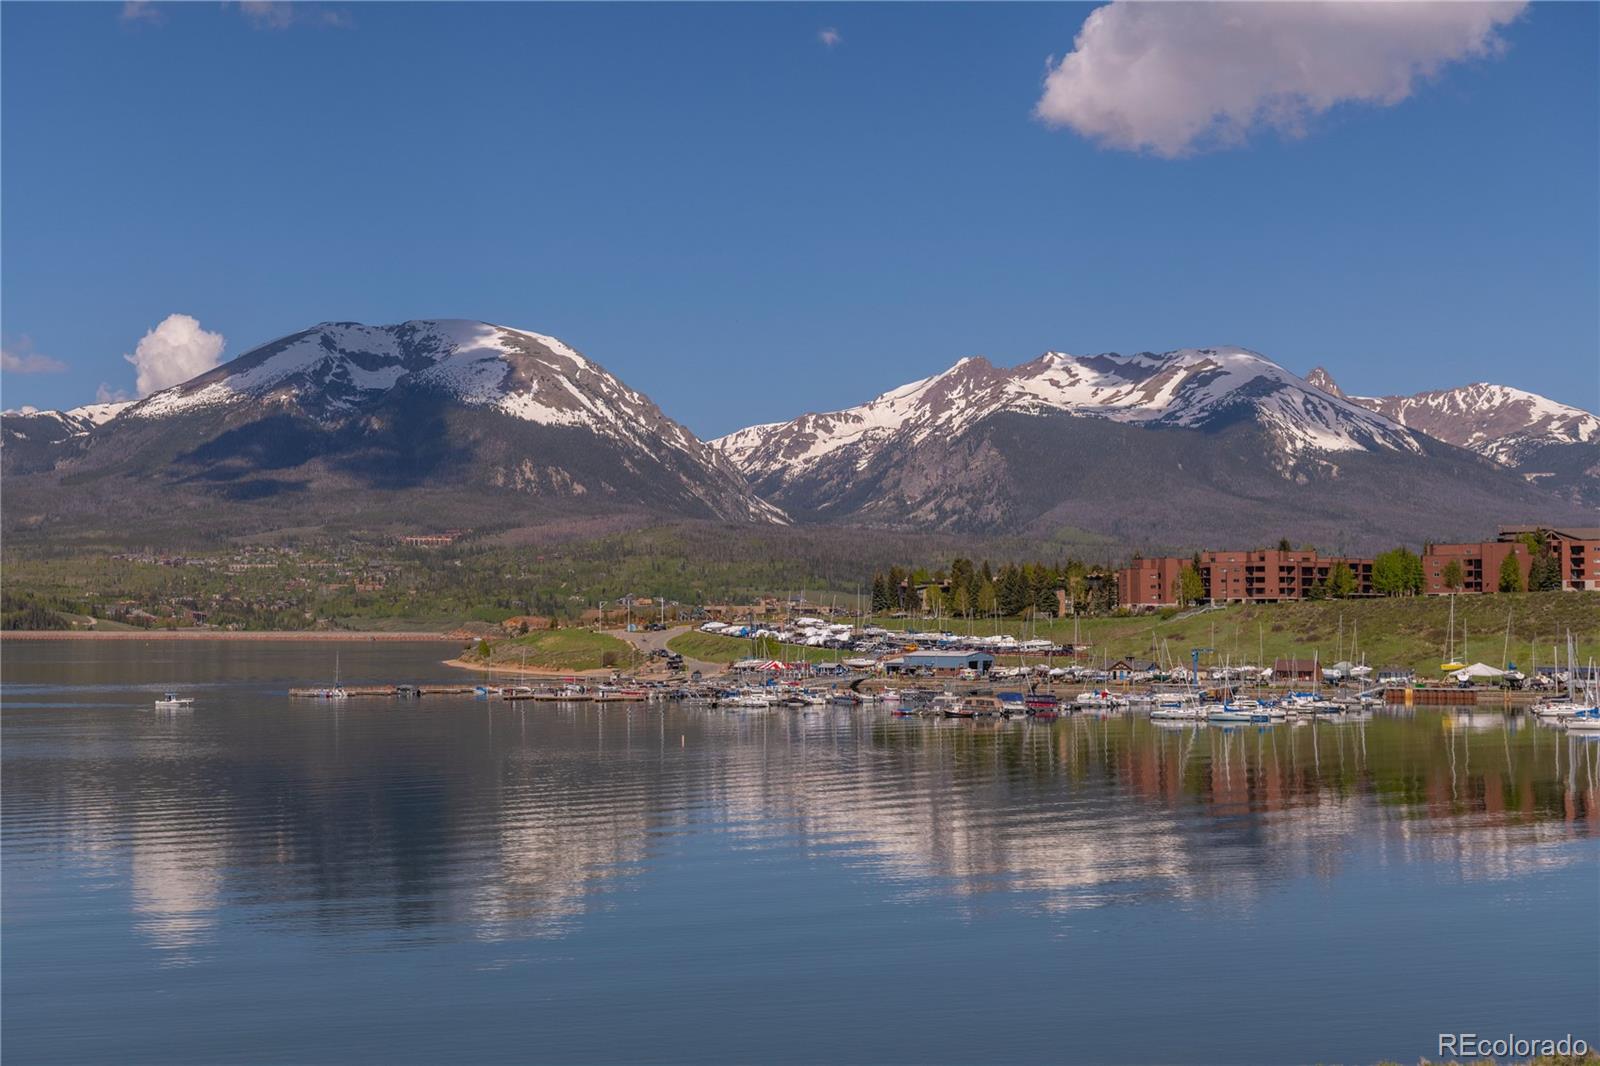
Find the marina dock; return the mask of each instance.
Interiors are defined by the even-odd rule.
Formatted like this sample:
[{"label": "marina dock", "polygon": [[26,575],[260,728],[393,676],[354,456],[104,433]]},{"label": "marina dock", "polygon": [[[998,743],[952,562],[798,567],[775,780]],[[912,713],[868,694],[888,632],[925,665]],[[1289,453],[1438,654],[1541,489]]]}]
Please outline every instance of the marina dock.
[{"label": "marina dock", "polygon": [[[434,695],[472,695],[476,690],[474,685],[451,684],[417,685],[394,684],[390,685],[340,685],[345,695],[351,698],[411,698]],[[324,687],[290,687],[288,694],[291,698],[325,698],[328,688]]]}]

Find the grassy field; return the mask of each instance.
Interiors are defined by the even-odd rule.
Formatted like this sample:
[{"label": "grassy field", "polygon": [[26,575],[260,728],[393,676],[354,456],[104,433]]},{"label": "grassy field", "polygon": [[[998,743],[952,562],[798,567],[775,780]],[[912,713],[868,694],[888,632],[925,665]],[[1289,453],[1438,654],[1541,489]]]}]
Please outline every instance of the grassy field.
[{"label": "grassy field", "polygon": [[[1186,660],[1192,647],[1217,648],[1216,658],[1255,662],[1260,656],[1310,658],[1315,652],[1325,662],[1364,656],[1374,667],[1401,666],[1417,669],[1422,676],[1437,675],[1446,644],[1450,611],[1448,599],[1428,597],[1229,606],[1178,619],[1150,615],[1081,619],[1075,626],[1079,640],[1095,647],[1094,655],[1155,657],[1164,642],[1167,655]],[[1456,656],[1460,658],[1463,627],[1467,638],[1465,661],[1480,661],[1499,666],[1506,657],[1525,670],[1532,664],[1535,642],[1538,663],[1550,663],[1553,644],[1564,649],[1565,633],[1571,629],[1582,660],[1600,656],[1600,596],[1592,593],[1549,592],[1456,598]],[[1040,621],[1037,625],[1011,620],[965,622],[946,619],[939,625],[957,632],[1027,634],[1072,643],[1075,625],[1071,619]],[[932,628],[930,620],[877,619],[885,628]]]},{"label": "grassy field", "polygon": [[642,657],[632,646],[614,636],[589,630],[573,628],[537,632],[497,642],[490,647],[488,657],[483,657],[476,651],[462,656],[462,661],[489,666],[520,667],[573,672],[614,667],[620,670],[630,669],[638,665]]},{"label": "grassy field", "polygon": [[670,649],[692,659],[715,663],[728,663],[747,658],[768,658],[788,661],[831,662],[850,654],[827,649],[779,645],[776,641],[764,640],[754,647],[751,640],[692,631],[674,638],[667,644]]}]

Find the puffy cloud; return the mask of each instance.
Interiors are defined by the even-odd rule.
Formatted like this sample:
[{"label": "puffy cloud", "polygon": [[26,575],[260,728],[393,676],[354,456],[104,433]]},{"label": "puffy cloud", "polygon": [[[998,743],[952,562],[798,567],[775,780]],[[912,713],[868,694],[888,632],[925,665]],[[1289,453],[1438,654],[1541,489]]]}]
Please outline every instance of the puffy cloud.
[{"label": "puffy cloud", "polygon": [[22,374],[57,373],[66,371],[68,366],[62,361],[34,352],[31,339],[23,335],[14,346],[0,348],[0,371]]},{"label": "puffy cloud", "polygon": [[819,31],[818,36],[819,41],[827,47],[831,49],[842,42],[842,36],[839,30],[834,27],[827,27]]},{"label": "puffy cloud", "polygon": [[1505,45],[1497,29],[1523,12],[1526,0],[1468,3],[1443,2],[1145,3],[1117,0],[1090,13],[1074,41],[1074,50],[1050,69],[1034,113],[1048,124],[1067,127],[1108,147],[1148,152],[1170,158],[1242,143],[1255,130],[1268,129],[1290,136],[1302,135],[1309,120],[1346,101],[1387,107],[1408,98],[1416,84],[1455,60],[1497,54]]},{"label": "puffy cloud", "polygon": [[136,368],[136,391],[141,397],[188,380],[219,365],[225,341],[221,334],[204,330],[195,318],[182,314],[171,314],[142,338],[133,354],[123,357]]},{"label": "puffy cloud", "polygon": [[114,389],[107,383],[101,382],[96,391],[96,403],[105,403],[120,402],[132,399],[124,389]]}]

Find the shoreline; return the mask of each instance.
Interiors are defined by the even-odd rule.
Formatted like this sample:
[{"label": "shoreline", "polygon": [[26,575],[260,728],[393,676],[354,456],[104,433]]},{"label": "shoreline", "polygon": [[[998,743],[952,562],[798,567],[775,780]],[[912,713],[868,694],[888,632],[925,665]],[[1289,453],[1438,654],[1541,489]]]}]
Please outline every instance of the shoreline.
[{"label": "shoreline", "polygon": [[553,679],[576,678],[588,678],[622,676],[619,671],[613,668],[597,668],[586,670],[556,670],[538,667],[523,667],[515,665],[489,665],[467,662],[458,658],[454,658],[441,661],[443,665],[488,674],[505,674]]},{"label": "shoreline", "polygon": [[35,641],[44,640],[234,640],[259,641],[358,642],[441,642],[464,643],[471,639],[466,636],[424,632],[367,632],[345,631],[322,632],[280,631],[175,630],[11,630],[0,633],[0,643],[11,640]]}]

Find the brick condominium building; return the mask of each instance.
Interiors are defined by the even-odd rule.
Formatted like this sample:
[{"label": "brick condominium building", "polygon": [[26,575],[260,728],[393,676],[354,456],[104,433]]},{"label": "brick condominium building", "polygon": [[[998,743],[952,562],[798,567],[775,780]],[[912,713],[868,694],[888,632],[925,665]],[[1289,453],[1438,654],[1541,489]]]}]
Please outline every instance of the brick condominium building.
[{"label": "brick condominium building", "polygon": [[1530,533],[1541,539],[1549,550],[1559,561],[1562,588],[1568,590],[1600,590],[1600,527],[1570,527],[1556,528],[1521,526],[1510,526],[1500,528],[1499,538],[1501,542],[1518,541]]},{"label": "brick condominium building", "polygon": [[1118,603],[1125,606],[1154,607],[1176,606],[1179,602],[1181,571],[1190,564],[1185,560],[1174,557],[1135,558],[1129,566],[1119,569],[1116,574]]},{"label": "brick condominium building", "polygon": [[[1500,572],[1506,558],[1516,557],[1521,576],[1521,588],[1527,589],[1532,559],[1525,545],[1514,540],[1503,540],[1491,542],[1434,544],[1425,545],[1422,554],[1423,576],[1423,594],[1442,595],[1455,591],[1466,593],[1491,593],[1499,591]],[[1451,562],[1460,563],[1462,570],[1462,584],[1453,590],[1444,580],[1444,572]]]},{"label": "brick condominium building", "polygon": [[[1326,585],[1335,566],[1348,566],[1355,579],[1354,595],[1373,595],[1371,558],[1322,556],[1314,550],[1252,550],[1199,552],[1198,560],[1172,556],[1139,558],[1116,572],[1118,603],[1125,607],[1167,607],[1180,605],[1182,571],[1192,568],[1198,572],[1205,601],[1215,602],[1276,602],[1307,599],[1319,585]],[[1508,558],[1516,559],[1523,588],[1527,588],[1533,559],[1525,540],[1530,534],[1540,540],[1559,565],[1563,590],[1600,590],[1600,528],[1514,526],[1501,528],[1497,541],[1427,544],[1422,551],[1423,594],[1492,593],[1499,591],[1501,569]],[[1445,584],[1444,573],[1452,562],[1460,563],[1462,582],[1456,589]]]},{"label": "brick condominium building", "polygon": [[1306,599],[1315,587],[1326,584],[1335,566],[1348,566],[1354,576],[1356,595],[1372,595],[1372,559],[1366,558],[1320,556],[1315,550],[1269,550],[1247,551],[1209,551],[1200,553],[1198,566],[1191,560],[1173,556],[1137,559],[1117,573],[1118,603],[1130,607],[1161,607],[1178,605],[1182,570],[1189,568],[1197,569],[1205,599],[1214,602],[1273,602]]}]

